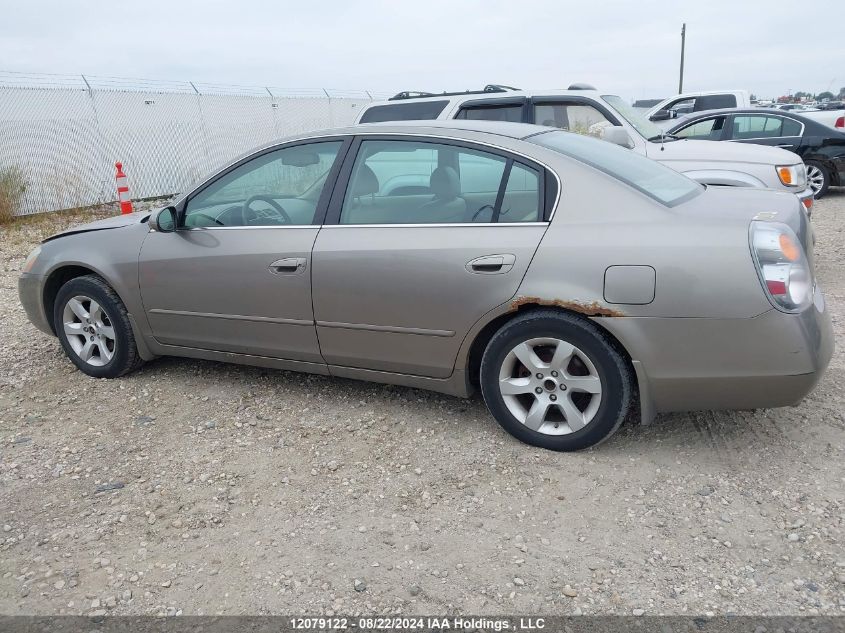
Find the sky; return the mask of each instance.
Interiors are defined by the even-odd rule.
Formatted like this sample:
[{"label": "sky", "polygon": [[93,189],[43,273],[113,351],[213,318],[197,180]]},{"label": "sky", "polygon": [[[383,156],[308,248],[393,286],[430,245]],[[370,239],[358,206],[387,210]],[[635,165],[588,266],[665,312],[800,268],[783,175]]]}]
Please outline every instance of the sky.
[{"label": "sky", "polygon": [[568,0],[301,0],[297,1],[245,0],[121,0],[117,2],[57,0],[0,0],[0,71],[100,75],[305,89],[326,88],[385,92],[477,89],[490,82],[532,89],[564,88],[574,81],[586,82],[629,99],[666,97],[677,93],[681,23],[688,24],[684,90],[747,89],[763,99],[797,91],[837,93],[845,84],[845,25],[841,0],[815,0],[810,4],[787,0],[709,0],[704,2]]}]

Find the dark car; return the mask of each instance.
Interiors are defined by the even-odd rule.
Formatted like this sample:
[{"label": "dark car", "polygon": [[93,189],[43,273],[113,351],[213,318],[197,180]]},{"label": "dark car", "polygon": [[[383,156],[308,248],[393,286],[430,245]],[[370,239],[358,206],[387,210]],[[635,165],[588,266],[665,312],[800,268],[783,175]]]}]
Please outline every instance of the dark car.
[{"label": "dark car", "polygon": [[787,149],[801,156],[807,168],[807,179],[817,198],[823,197],[830,186],[845,186],[845,134],[803,115],[781,110],[754,108],[750,109],[727,109],[698,112],[680,119],[668,130],[669,134],[682,138],[772,145]]}]

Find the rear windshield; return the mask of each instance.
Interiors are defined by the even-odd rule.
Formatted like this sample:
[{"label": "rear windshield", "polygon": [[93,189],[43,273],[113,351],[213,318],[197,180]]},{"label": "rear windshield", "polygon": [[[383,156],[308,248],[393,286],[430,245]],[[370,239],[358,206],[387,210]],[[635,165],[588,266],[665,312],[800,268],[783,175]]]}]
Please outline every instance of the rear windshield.
[{"label": "rear windshield", "polygon": [[360,123],[414,120],[435,120],[450,101],[440,100],[438,101],[427,101],[390,104],[374,106],[366,110],[361,118]]},{"label": "rear windshield", "polygon": [[551,131],[530,137],[526,140],[568,156],[597,169],[621,181],[663,204],[672,207],[696,196],[704,189],[701,185],[681,174],[655,161],[612,143],[576,134],[559,131]]}]

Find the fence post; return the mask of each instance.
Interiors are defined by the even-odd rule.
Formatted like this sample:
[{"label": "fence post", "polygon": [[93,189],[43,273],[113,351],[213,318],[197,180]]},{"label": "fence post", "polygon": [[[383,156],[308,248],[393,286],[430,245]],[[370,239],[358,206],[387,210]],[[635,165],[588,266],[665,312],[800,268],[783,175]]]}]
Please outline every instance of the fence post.
[{"label": "fence post", "polygon": [[[110,158],[107,154],[107,138],[102,128],[99,113],[96,106],[96,100],[91,86],[84,74],[80,74],[86,86],[91,103],[97,135],[99,136],[101,141],[98,145],[100,149],[100,157],[104,170],[110,165]],[[109,188],[108,181],[105,177],[100,182],[100,195],[101,199],[105,199]]]},{"label": "fence post", "polygon": [[192,81],[188,81],[195,93],[197,102],[200,119],[200,123],[203,134],[203,147],[206,160],[206,170],[211,171],[215,166],[211,160],[210,153],[209,138],[201,98],[201,94]]}]

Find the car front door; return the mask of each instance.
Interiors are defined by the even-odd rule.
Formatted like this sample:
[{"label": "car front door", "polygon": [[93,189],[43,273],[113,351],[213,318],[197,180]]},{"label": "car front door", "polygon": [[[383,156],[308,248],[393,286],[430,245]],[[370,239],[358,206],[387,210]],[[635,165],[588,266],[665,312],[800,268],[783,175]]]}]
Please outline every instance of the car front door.
[{"label": "car front door", "polygon": [[178,206],[179,224],[174,232],[150,232],[140,251],[139,280],[145,311],[153,335],[161,344],[318,363],[322,363],[314,324],[311,297],[311,253],[342,157],[351,140],[329,138],[270,149],[241,161],[203,185]]},{"label": "car front door", "polygon": [[738,142],[770,145],[797,152],[801,144],[804,125],[796,120],[786,116],[763,114],[736,114],[731,117],[727,139]]},{"label": "car front door", "polygon": [[[486,312],[512,299],[547,227],[546,203],[553,196],[544,189],[550,175],[539,165],[496,149],[446,139],[363,135],[354,143],[339,178],[324,227],[318,236],[313,251],[314,312],[322,355],[329,365],[441,378],[452,374],[456,356],[466,333]],[[415,182],[425,179],[425,188],[396,186],[396,183]]]}]

